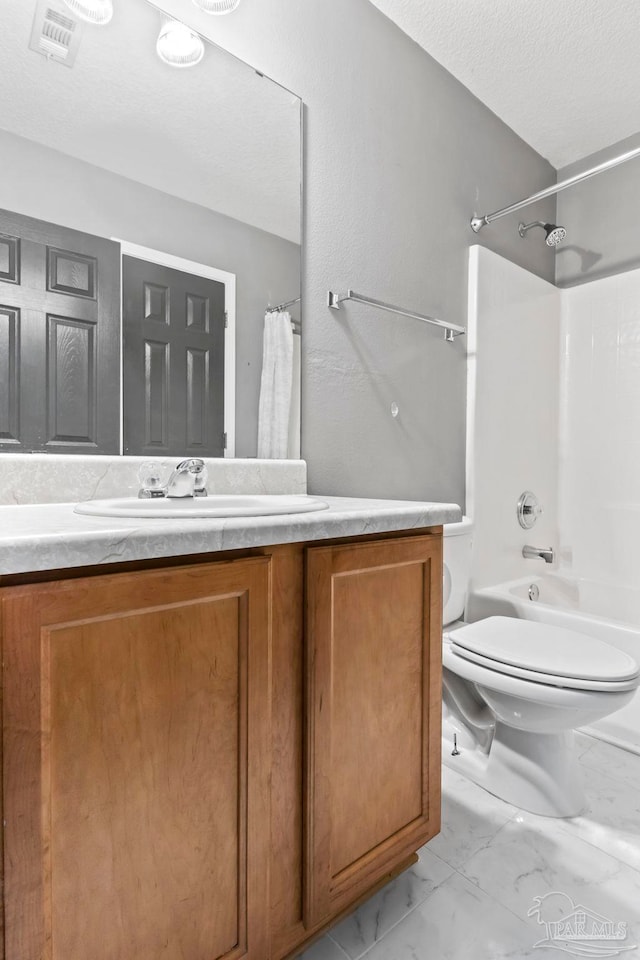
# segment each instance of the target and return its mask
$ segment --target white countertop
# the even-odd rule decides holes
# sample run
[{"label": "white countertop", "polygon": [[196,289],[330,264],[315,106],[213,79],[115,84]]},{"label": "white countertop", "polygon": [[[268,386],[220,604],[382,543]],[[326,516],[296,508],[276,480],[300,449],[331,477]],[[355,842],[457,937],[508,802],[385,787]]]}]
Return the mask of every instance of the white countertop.
[{"label": "white countertop", "polygon": [[0,575],[22,573],[240,549],[294,542],[319,540],[422,528],[461,520],[461,510],[456,504],[317,496],[329,505],[329,509],[313,513],[247,518],[215,519],[146,520],[81,516],[73,513],[73,503],[0,506]]}]

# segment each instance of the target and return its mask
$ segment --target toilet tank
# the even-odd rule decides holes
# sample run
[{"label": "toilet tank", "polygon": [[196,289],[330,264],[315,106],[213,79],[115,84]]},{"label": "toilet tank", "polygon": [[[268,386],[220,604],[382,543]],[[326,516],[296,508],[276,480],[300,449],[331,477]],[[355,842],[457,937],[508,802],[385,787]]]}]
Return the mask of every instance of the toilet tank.
[{"label": "toilet tank", "polygon": [[465,605],[471,570],[471,555],[473,524],[469,518],[463,517],[462,521],[443,525],[443,624],[447,625],[462,617]]}]

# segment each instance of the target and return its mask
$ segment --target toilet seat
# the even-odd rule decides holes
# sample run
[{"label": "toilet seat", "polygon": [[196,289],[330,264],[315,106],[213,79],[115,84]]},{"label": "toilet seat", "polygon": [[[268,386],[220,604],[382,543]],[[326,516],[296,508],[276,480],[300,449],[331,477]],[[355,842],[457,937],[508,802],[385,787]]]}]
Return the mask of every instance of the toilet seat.
[{"label": "toilet seat", "polygon": [[549,685],[575,690],[611,692],[621,692],[635,689],[639,686],[640,677],[636,676],[626,680],[618,681],[608,681],[586,680],[575,678],[568,678],[552,674],[526,670],[512,665],[506,665],[494,660],[482,657],[452,643],[450,647],[453,653],[468,662],[475,663],[489,671],[523,679],[533,683]]},{"label": "toilet seat", "polygon": [[632,658],[615,647],[578,632],[533,622],[504,617],[492,617],[462,627],[449,633],[451,653],[490,671],[521,678],[530,682],[586,691],[619,692],[636,689],[640,681],[638,666]]}]

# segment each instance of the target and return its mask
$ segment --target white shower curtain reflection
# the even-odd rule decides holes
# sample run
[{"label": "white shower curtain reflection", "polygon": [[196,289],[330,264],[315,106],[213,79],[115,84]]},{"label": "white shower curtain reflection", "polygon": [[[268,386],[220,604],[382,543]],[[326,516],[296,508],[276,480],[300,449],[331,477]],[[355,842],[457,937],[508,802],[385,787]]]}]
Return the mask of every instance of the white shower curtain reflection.
[{"label": "white shower curtain reflection", "polygon": [[266,312],[265,319],[263,349],[263,362],[259,405],[257,458],[286,459],[289,454],[289,431],[291,404],[293,371],[293,333],[290,313],[286,312]]}]

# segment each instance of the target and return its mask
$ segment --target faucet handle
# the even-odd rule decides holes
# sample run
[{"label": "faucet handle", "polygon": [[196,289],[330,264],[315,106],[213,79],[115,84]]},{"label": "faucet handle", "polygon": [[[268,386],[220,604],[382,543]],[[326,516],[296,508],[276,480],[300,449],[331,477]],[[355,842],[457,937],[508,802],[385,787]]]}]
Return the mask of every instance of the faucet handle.
[{"label": "faucet handle", "polygon": [[198,461],[198,469],[191,471],[194,476],[194,489],[193,493],[194,497],[206,497],[208,493],[206,486],[208,475],[208,470],[206,464],[202,460]]},{"label": "faucet handle", "polygon": [[532,528],[543,513],[543,509],[536,495],[530,491],[524,491],[519,498],[517,505],[517,513],[518,521],[521,527],[528,530]]},{"label": "faucet handle", "polygon": [[164,497],[166,492],[166,479],[164,475],[166,471],[163,468],[161,463],[156,461],[145,461],[141,465],[138,471],[138,479],[140,483],[140,488],[137,496],[142,499],[157,498]]}]

